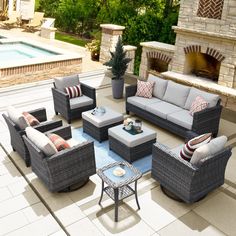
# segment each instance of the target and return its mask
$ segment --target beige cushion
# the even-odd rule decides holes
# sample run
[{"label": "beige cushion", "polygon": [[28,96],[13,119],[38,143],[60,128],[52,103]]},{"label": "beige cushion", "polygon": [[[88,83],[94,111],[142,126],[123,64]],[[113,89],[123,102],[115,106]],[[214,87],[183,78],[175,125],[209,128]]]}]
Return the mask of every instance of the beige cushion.
[{"label": "beige cushion", "polygon": [[105,109],[106,111],[104,114],[100,115],[93,115],[92,112],[94,110],[87,111],[82,113],[82,118],[87,121],[91,123],[95,126],[98,127],[102,127],[113,124],[119,122],[123,121],[123,115],[106,107]]},{"label": "beige cushion", "polygon": [[169,102],[178,106],[184,108],[188,95],[189,95],[190,87],[179,84],[176,83],[172,81],[168,81],[168,83],[165,94],[163,98],[163,100]]},{"label": "beige cushion", "polygon": [[167,115],[167,120],[168,120],[174,123],[175,124],[185,128],[189,130],[193,129],[192,128],[193,120],[193,116],[190,115],[188,110],[184,110],[183,108],[183,110],[172,113]]},{"label": "beige cushion", "polygon": [[224,148],[225,145],[227,141],[227,137],[225,136],[221,136],[214,139],[213,139],[208,143],[202,146],[201,146],[195,150],[191,159],[190,162],[191,163],[194,165],[198,166],[203,158],[214,155],[215,154]]},{"label": "beige cushion", "polygon": [[157,98],[153,97],[149,99],[147,98],[136,96],[131,96],[133,97],[128,97],[127,102],[138,107],[142,109],[145,109],[146,106],[154,103],[160,102],[161,100]]},{"label": "beige cushion", "polygon": [[164,79],[162,79],[154,75],[150,74],[148,76],[148,81],[150,82],[154,82],[153,95],[154,96],[158,98],[162,99],[165,93],[168,81]]},{"label": "beige cushion", "polygon": [[73,109],[82,107],[87,106],[93,104],[93,99],[90,98],[90,97],[83,95],[79,97],[72,98],[69,100],[70,104],[70,108]]},{"label": "beige cushion", "polygon": [[7,108],[7,112],[9,117],[15,125],[16,124],[19,128],[24,130],[26,127],[30,126],[29,122],[27,120],[24,115],[17,110],[17,109],[12,106],[10,106]]},{"label": "beige cushion", "polygon": [[47,156],[49,156],[53,155],[58,152],[55,146],[54,145],[46,135],[35,129],[31,127],[28,127],[25,129],[27,137]]},{"label": "beige cushion", "polygon": [[54,78],[54,82],[57,89],[59,89],[59,90],[64,92],[65,88],[65,87],[69,87],[78,85],[79,83],[79,77],[76,73],[76,75],[67,76],[63,77],[58,77]]},{"label": "beige cushion", "polygon": [[201,96],[203,98],[209,103],[208,107],[211,107],[209,108],[216,106],[217,103],[220,97],[218,96],[220,95],[213,94],[197,89],[193,87],[190,90],[190,91],[185,104],[184,107],[186,109],[190,110],[191,105],[197,96]]},{"label": "beige cushion", "polygon": [[167,119],[167,115],[179,111],[183,110],[183,109],[170,103],[162,101],[163,102],[159,102],[152,104],[146,106],[146,111],[150,112],[164,119]]},{"label": "beige cushion", "polygon": [[134,147],[149,141],[156,138],[156,132],[144,126],[142,126],[142,128],[143,132],[139,134],[135,135],[130,134],[126,131],[123,128],[124,125],[122,124],[108,129],[108,134],[114,138],[118,140],[124,144],[129,147]]}]

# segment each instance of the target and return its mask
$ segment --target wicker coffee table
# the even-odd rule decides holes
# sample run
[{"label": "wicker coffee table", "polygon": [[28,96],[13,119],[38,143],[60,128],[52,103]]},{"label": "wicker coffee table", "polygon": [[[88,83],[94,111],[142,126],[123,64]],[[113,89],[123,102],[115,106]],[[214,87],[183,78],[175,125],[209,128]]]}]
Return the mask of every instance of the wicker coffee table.
[{"label": "wicker coffee table", "polygon": [[156,132],[144,126],[142,126],[142,133],[137,134],[133,135],[129,133],[125,130],[123,128],[123,124],[111,128],[108,130],[109,138],[109,148],[115,152],[131,164],[134,161],[144,157],[152,153],[152,146],[156,141]]},{"label": "wicker coffee table", "polygon": [[[137,202],[138,209],[140,209],[139,202],[138,204],[137,189],[137,181],[142,177],[142,173],[140,171],[130,164],[124,161],[122,162],[118,162],[112,163],[102,168],[97,170],[98,177],[99,176],[102,180],[102,187],[101,196],[99,201],[99,205],[102,205],[101,204],[102,199],[104,191],[115,203],[115,222],[119,221],[118,220],[118,205],[120,201],[134,194],[135,194],[136,204]],[[119,167],[125,171],[125,174],[122,176],[117,176],[114,174],[114,170],[118,167]],[[130,186],[133,182],[134,184],[134,188]],[[106,183],[106,188],[105,186]]]},{"label": "wicker coffee table", "polygon": [[103,114],[94,114],[93,110],[87,111],[82,113],[83,125],[83,131],[93,137],[100,142],[101,142],[108,139],[108,130],[109,128],[123,123],[123,115],[107,107],[103,107],[105,108],[105,113]]}]

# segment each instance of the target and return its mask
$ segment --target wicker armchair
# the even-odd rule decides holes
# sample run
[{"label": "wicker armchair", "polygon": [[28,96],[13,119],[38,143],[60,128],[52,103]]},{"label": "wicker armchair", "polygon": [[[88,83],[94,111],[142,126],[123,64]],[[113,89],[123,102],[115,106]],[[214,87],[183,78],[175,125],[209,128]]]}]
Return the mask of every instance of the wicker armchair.
[{"label": "wicker armchair", "polygon": [[[25,162],[26,166],[29,167],[30,165],[30,156],[22,137],[25,133],[25,131],[19,128],[6,114],[2,114],[7,124],[10,133],[11,145],[13,149],[13,151],[16,151],[22,158]],[[45,132],[62,126],[62,121],[49,121],[45,122],[47,119],[45,107],[31,111],[29,111],[29,113],[36,117],[41,123],[38,125],[33,127],[41,132]]]},{"label": "wicker armchair", "polygon": [[56,87],[55,82],[54,84],[54,88],[52,88],[52,93],[53,97],[55,114],[58,115],[59,112],[67,121],[70,124],[72,120],[79,118],[81,118],[81,114],[85,111],[90,110],[96,107],[96,89],[82,83],[80,83],[83,96],[81,97],[82,99],[86,97],[92,99],[92,103],[91,104],[87,104],[76,107],[76,105],[73,109],[71,102],[72,99],[69,98],[69,95],[57,88]]},{"label": "wicker armchair", "polygon": [[[96,173],[96,167],[95,160],[94,147],[93,142],[86,142],[61,151],[49,157],[45,156],[45,154],[40,150],[24,135],[23,137],[30,153],[31,157],[31,162],[32,170],[43,182],[47,186],[49,190],[53,192],[68,191],[74,190],[84,185],[88,180],[90,176]],[[71,138],[71,129],[69,129],[69,136],[67,132],[67,137]]]},{"label": "wicker armchair", "polygon": [[190,163],[180,158],[175,154],[167,147],[159,143],[153,145],[152,167],[151,172],[152,177],[159,182],[161,186],[175,196],[188,203],[196,202],[205,196],[206,194],[224,184],[225,169],[229,158],[231,155],[231,147],[226,147],[222,150],[217,153],[213,156],[209,156],[201,160],[201,163],[199,167],[194,166]]}]

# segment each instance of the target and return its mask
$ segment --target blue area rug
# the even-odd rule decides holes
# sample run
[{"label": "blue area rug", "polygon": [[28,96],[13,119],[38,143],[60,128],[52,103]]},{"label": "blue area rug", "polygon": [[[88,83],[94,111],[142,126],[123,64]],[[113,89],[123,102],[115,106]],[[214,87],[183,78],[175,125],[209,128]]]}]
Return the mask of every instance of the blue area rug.
[{"label": "blue area rug", "polygon": [[[111,163],[118,161],[122,161],[125,159],[123,159],[117,154],[109,149],[109,145],[108,141],[104,141],[100,143],[92,137],[85,133],[83,133],[83,129],[82,128],[72,129],[72,137],[80,142],[87,141],[87,140],[95,142],[94,143],[95,152],[96,166],[98,168],[100,168]],[[138,169],[143,173],[145,173],[151,170],[151,162],[152,158],[151,155],[149,155],[132,163],[132,165],[136,167]]]}]

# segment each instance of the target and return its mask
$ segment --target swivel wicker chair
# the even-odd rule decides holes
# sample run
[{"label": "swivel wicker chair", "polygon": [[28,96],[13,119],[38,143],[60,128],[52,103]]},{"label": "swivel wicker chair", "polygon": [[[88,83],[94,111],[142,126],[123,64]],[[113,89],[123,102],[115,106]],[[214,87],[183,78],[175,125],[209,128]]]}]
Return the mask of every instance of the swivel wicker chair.
[{"label": "swivel wicker chair", "polygon": [[200,164],[201,165],[197,167],[179,157],[167,147],[159,143],[153,145],[152,167],[151,174],[153,178],[159,182],[162,188],[167,195],[183,200],[184,202],[191,203],[198,201],[211,191],[215,189],[224,184],[225,169],[229,158],[231,155],[231,147],[226,147],[221,150],[214,155],[208,156],[201,160]]},{"label": "swivel wicker chair", "polygon": [[[67,191],[71,191],[76,189],[84,185],[88,180],[90,176],[96,173],[96,167],[95,160],[94,147],[93,142],[85,142],[81,144],[76,145],[68,149],[62,150],[55,154],[51,156],[47,156],[30,140],[25,136],[23,137],[30,153],[31,159],[31,163],[32,171],[40,178],[50,191],[54,192]],[[69,129],[70,135],[67,135],[67,137],[71,137],[71,129]]]}]

